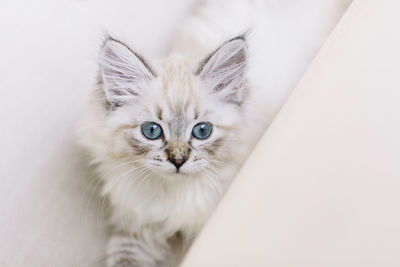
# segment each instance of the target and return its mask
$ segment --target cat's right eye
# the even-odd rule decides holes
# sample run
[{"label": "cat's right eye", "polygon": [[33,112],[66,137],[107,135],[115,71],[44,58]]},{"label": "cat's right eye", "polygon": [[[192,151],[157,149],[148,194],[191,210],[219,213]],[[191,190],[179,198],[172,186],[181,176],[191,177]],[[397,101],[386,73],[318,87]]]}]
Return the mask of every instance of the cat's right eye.
[{"label": "cat's right eye", "polygon": [[163,131],[161,126],[158,124],[154,122],[146,122],[142,124],[141,129],[142,133],[146,138],[150,140],[154,140],[158,139],[163,135]]}]

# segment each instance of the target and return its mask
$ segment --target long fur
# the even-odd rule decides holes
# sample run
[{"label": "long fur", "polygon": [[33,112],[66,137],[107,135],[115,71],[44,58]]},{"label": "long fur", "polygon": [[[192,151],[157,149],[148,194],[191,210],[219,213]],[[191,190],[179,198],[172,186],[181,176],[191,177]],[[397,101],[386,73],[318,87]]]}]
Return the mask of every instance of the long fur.
[{"label": "long fur", "polygon": [[[168,240],[179,234],[183,239],[184,249],[188,246],[205,222],[228,186],[250,148],[258,129],[251,119],[247,117],[246,96],[247,46],[244,38],[229,41],[208,56],[207,61],[191,65],[178,55],[173,55],[155,66],[151,71],[145,62],[122,42],[110,39],[105,43],[101,53],[99,82],[85,116],[81,133],[81,142],[91,154],[92,162],[96,167],[100,178],[104,184],[102,193],[110,199],[112,214],[109,220],[113,230],[108,253],[109,266],[118,266],[118,261],[127,261],[140,266],[154,266],[168,260],[170,248]],[[141,125],[147,121],[154,121],[162,126],[165,135],[159,140],[147,140],[141,132]],[[183,147],[191,151],[188,159],[178,171],[168,160],[166,151]],[[210,122],[213,127],[211,136],[205,140],[198,140],[190,135],[193,128],[198,122]],[[199,64],[202,69],[198,72]]]},{"label": "long fur", "polygon": [[[112,231],[107,254],[109,266],[165,266],[171,255],[171,240],[181,239],[184,251],[202,227],[261,134],[267,126],[301,73],[322,41],[326,30],[312,29],[305,35],[296,20],[289,17],[281,19],[278,15],[287,6],[297,6],[287,2],[280,4],[264,1],[237,0],[227,3],[223,1],[202,5],[183,28],[181,37],[177,39],[173,50],[182,54],[173,54],[164,60],[150,64],[125,44],[112,38],[104,44],[100,59],[100,77],[82,122],[81,133],[81,143],[90,153],[92,162],[104,184],[102,194],[110,199],[112,210],[109,220]],[[164,149],[191,149],[189,160],[182,165],[179,174],[168,160]],[[141,125],[147,121],[154,121],[161,125],[164,131],[164,137],[155,141],[146,140],[140,131]],[[194,124],[203,121],[212,122],[213,133],[207,140],[196,140],[190,137]],[[236,34],[241,34],[254,25],[263,25],[263,33],[256,27],[249,37],[252,48],[249,53],[245,37],[231,38]],[[279,21],[285,22],[279,27]],[[293,78],[284,79],[285,75]]]}]

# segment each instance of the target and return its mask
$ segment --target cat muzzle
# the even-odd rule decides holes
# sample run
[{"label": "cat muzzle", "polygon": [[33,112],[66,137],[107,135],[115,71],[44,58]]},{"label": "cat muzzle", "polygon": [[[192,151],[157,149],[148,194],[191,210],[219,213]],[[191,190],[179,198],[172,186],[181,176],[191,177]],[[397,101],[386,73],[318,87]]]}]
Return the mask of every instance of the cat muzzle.
[{"label": "cat muzzle", "polygon": [[189,156],[191,149],[187,147],[184,148],[180,146],[177,146],[177,147],[166,149],[165,151],[167,155],[168,160],[176,167],[177,171],[178,171],[181,166],[186,162]]}]

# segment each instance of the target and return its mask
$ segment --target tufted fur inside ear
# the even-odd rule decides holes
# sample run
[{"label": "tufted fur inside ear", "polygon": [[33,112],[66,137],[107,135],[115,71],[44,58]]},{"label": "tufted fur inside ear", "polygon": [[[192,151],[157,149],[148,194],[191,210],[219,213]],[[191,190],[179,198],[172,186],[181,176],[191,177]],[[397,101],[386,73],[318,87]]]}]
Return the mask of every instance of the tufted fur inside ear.
[{"label": "tufted fur inside ear", "polygon": [[211,92],[217,94],[222,101],[240,105],[243,102],[245,94],[245,87],[248,56],[248,48],[244,37],[240,36],[230,40],[222,45],[200,63],[200,67],[196,73],[206,83],[207,87],[211,88]]},{"label": "tufted fur inside ear", "polygon": [[102,49],[100,61],[101,71],[101,76],[106,98],[112,107],[118,107],[130,102],[135,98],[151,79],[155,76],[154,72],[141,56],[140,56],[123,43],[112,38],[108,38],[105,42]]}]

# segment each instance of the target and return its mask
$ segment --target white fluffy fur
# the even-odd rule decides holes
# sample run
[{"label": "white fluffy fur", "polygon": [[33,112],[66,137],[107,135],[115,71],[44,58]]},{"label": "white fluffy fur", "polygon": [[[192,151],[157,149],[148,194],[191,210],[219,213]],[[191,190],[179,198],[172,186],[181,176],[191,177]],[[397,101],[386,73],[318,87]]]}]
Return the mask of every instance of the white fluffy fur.
[{"label": "white fluffy fur", "polygon": [[[244,1],[209,2],[198,9],[185,25],[180,36],[176,41],[173,50],[183,53],[186,57],[174,55],[161,62],[152,62],[157,78],[146,67],[130,50],[114,42],[106,43],[102,53],[102,73],[105,98],[112,104],[108,111],[104,112],[104,96],[100,91],[95,92],[83,122],[81,143],[89,150],[104,185],[102,193],[109,197],[113,210],[110,221],[114,228],[114,234],[110,240],[108,254],[108,266],[156,266],[165,263],[171,249],[167,239],[177,232],[183,233],[186,246],[190,243],[207,219],[262,132],[267,126],[301,73],[324,38],[331,24],[321,22],[321,26],[314,26],[306,11],[299,16],[295,11],[301,2],[313,11],[312,6],[304,1],[294,4],[283,0],[281,4],[271,1]],[[166,159],[160,148],[163,144],[143,139],[138,127],[117,133],[122,125],[131,125],[133,116],[136,123],[155,120],[163,126],[166,139],[173,138],[166,124],[157,120],[157,105],[162,107],[164,120],[174,120],[174,104],[192,100],[185,113],[186,131],[183,135],[188,137],[197,120],[191,118],[196,107],[208,114],[199,121],[211,121],[215,124],[229,125],[230,132],[215,131],[207,143],[222,137],[226,143],[217,158],[225,164],[221,167],[203,152],[204,162],[187,161],[182,167],[182,174],[176,176],[174,167]],[[218,51],[198,76],[194,75],[195,67],[206,54],[212,52],[221,42],[244,32],[250,27],[254,28],[249,39],[250,53],[244,50],[246,60],[217,71],[224,61],[245,47],[241,39],[225,45],[225,49]],[[127,135],[153,148],[146,159],[130,155],[130,146],[126,139]],[[161,157],[162,166],[150,165],[150,157]],[[244,76],[249,65],[249,84],[245,87]],[[166,83],[170,89],[165,95],[161,89]],[[201,147],[201,141],[195,139],[193,146]],[[120,58],[110,57],[110,52],[117,54]],[[284,17],[293,13],[296,18]],[[226,90],[219,90],[220,83]],[[305,36],[297,34],[303,31]],[[188,87],[194,88],[190,93]]]},{"label": "white fluffy fur", "polygon": [[[195,73],[200,64],[190,64],[178,55],[173,55],[162,62],[153,64],[155,74],[121,42],[113,40],[106,41],[101,54],[101,85],[94,93],[83,123],[82,134],[82,143],[88,150],[104,184],[102,192],[109,197],[112,208],[110,220],[114,233],[110,240],[108,262],[109,266],[118,266],[124,261],[141,266],[155,266],[167,260],[171,249],[167,240],[179,232],[183,238],[184,250],[199,231],[214,208],[259,134],[258,123],[249,118],[245,78],[247,67],[247,46],[242,37],[222,45],[204,62],[198,74]],[[174,149],[181,146],[191,147],[191,154],[177,173],[176,167],[168,161],[165,149]],[[161,140],[147,140],[141,132],[140,127],[145,121],[155,121],[163,127],[165,141]],[[205,140],[197,140],[191,136],[191,131],[196,124],[203,121],[212,122],[213,128],[211,136]],[[146,153],[136,153],[142,149],[146,149]],[[131,141],[135,143],[132,148]]]}]

